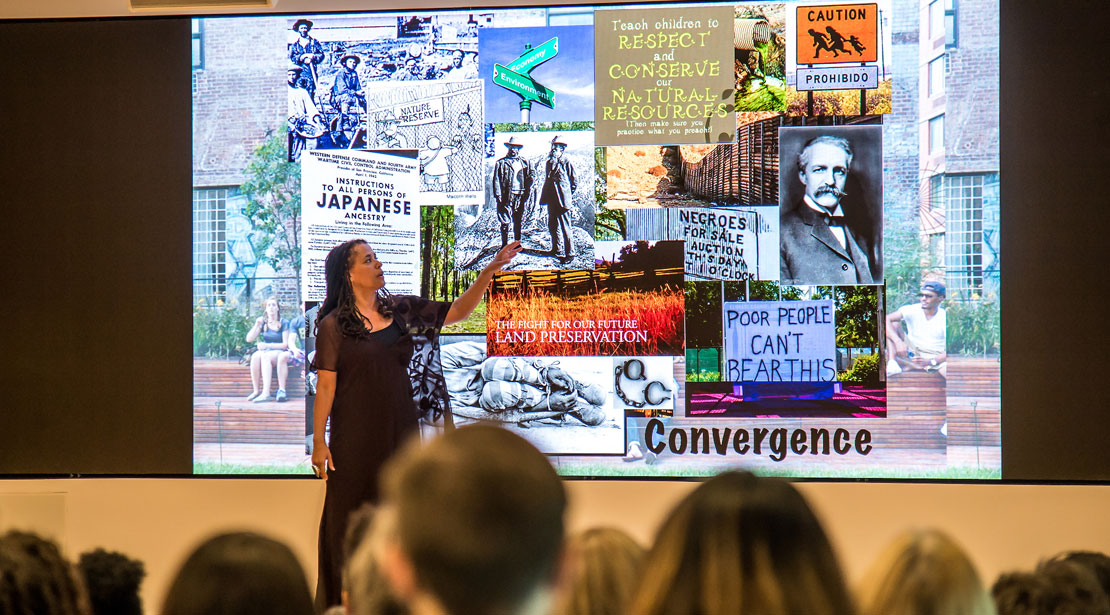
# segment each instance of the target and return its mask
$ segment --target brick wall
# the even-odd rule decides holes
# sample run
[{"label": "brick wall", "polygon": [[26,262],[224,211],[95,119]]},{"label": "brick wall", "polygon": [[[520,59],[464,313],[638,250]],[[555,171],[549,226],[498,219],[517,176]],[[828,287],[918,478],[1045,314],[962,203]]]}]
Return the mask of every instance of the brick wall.
[{"label": "brick wall", "polygon": [[[203,20],[203,68],[194,71],[193,116],[193,187],[238,186],[245,180],[244,171],[255,148],[266,139],[270,130],[283,131],[287,104],[285,73],[288,60],[285,54],[290,19],[283,17],[252,17],[248,18],[212,18]],[[271,284],[268,292],[277,295],[284,306],[296,306],[299,299],[297,273],[288,266],[274,272],[268,265],[262,265],[253,274],[259,277],[255,284]],[[238,239],[245,239],[250,230],[240,228],[239,234]]]},{"label": "brick wall", "polygon": [[[883,116],[883,172],[884,232],[914,233],[918,231],[917,207],[919,196],[918,105],[918,0],[893,0],[891,20],[893,85],[892,92],[892,112]],[[890,252],[895,248],[888,244],[886,258],[888,262],[901,256]]]},{"label": "brick wall", "polygon": [[285,70],[288,62],[285,52],[289,19],[285,17],[251,17],[247,18],[211,18],[203,20],[204,67],[194,72],[196,83],[193,99],[193,183],[194,187],[215,186],[239,186],[243,181],[243,171],[255,147],[265,139],[268,131],[282,128],[287,106]]},{"label": "brick wall", "polygon": [[991,104],[999,98],[999,6],[997,0],[961,0],[958,4],[958,47],[948,50],[949,71],[946,78],[945,141],[945,170],[947,174],[999,171],[999,112],[997,104]]}]

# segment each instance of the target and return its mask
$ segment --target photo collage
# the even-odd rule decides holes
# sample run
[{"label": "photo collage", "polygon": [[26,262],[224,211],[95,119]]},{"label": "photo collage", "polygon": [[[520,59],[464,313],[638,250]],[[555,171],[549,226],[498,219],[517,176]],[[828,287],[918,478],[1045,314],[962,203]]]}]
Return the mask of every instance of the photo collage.
[{"label": "photo collage", "polygon": [[[493,280],[474,314],[441,330],[436,355],[450,399],[449,416],[424,416],[424,434],[476,421],[497,423],[534,443],[566,477],[692,477],[738,468],[785,477],[992,478],[1000,477],[1000,359],[998,315],[998,149],[969,136],[999,109],[951,70],[961,50],[933,44],[931,26],[914,1],[772,2],[361,13],[194,19],[194,40],[203,50],[203,66],[194,68],[194,471],[199,474],[311,474],[316,316],[324,297],[324,258],[333,246],[361,237],[375,250],[391,293],[451,303],[465,291],[506,245],[520,241],[521,251]],[[956,143],[985,148],[972,170]],[[977,79],[998,85],[997,58]]]}]

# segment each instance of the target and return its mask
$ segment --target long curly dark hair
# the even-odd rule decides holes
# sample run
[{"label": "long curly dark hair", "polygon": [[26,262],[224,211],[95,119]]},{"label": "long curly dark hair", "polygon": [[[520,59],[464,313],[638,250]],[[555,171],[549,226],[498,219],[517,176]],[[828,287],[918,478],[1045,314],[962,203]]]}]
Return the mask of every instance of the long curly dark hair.
[{"label": "long curly dark hair", "polygon": [[[335,311],[339,330],[344,336],[357,337],[368,334],[362,315],[355,302],[355,298],[349,275],[352,252],[356,245],[369,245],[364,239],[353,239],[337,246],[330,251],[325,260],[326,296],[318,311],[315,327],[330,313]],[[393,312],[393,296],[383,287],[377,291],[377,311],[384,317],[390,317]]]}]

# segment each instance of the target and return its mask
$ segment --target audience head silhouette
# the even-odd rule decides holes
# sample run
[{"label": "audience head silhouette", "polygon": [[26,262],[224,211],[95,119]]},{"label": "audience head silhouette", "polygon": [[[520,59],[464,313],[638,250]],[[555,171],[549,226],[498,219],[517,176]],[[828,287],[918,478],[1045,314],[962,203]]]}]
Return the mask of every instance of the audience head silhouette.
[{"label": "audience head silhouette", "polygon": [[614,528],[606,527],[590,529],[572,536],[567,543],[567,562],[564,583],[557,601],[556,613],[560,615],[623,615],[630,597],[638,581],[645,556],[645,549],[624,531]]},{"label": "audience head silhouette", "polygon": [[1062,553],[1051,559],[1055,561],[1065,561],[1079,564],[1092,572],[1106,595],[1110,597],[1110,556],[1099,552],[1089,551],[1071,551]]},{"label": "audience head silhouette", "polygon": [[908,532],[900,536],[883,551],[865,576],[860,593],[862,615],[993,615],[995,611],[990,595],[984,587],[974,565],[958,544],[944,533],[931,529]]},{"label": "audience head silhouette", "polygon": [[98,549],[80,555],[78,566],[86,585],[93,615],[141,615],[143,611],[139,593],[140,585],[146,573],[142,562],[132,559],[121,553]]},{"label": "audience head silhouette", "polygon": [[90,611],[84,589],[74,569],[62,555],[56,544],[31,533],[16,531],[10,531],[0,537],[0,613],[7,615],[89,615]]},{"label": "audience head silhouette", "polygon": [[628,611],[635,615],[718,615],[755,612],[764,615],[847,615],[853,612],[850,597],[831,547],[817,518],[795,488],[785,481],[729,471],[706,481],[680,502],[664,522],[649,553],[639,587]]},{"label": "audience head silhouette", "polygon": [[353,548],[345,565],[345,578],[347,597],[345,615],[408,615],[409,609],[396,597],[383,572],[381,563],[385,546],[390,541],[395,539],[394,509],[390,507],[375,508],[368,504],[350,514],[347,539],[351,537],[351,527],[359,523],[365,525],[362,538]]},{"label": "audience head silhouette", "polygon": [[398,595],[418,614],[429,604],[453,615],[507,615],[546,608],[562,545],[566,498],[562,482],[544,455],[522,438],[500,427],[477,424],[447,432],[423,447],[414,442],[385,468],[386,504],[394,508],[395,538],[385,549],[385,571]]},{"label": "audience head silhouette", "polygon": [[1110,600],[1103,591],[1095,574],[1083,564],[1071,561],[1049,560],[1039,564],[1033,572],[1017,572],[1002,574],[990,589],[999,615],[1110,615]]},{"label": "audience head silhouette", "polygon": [[204,542],[189,556],[176,576],[167,594],[161,615],[312,615],[313,607],[304,572],[291,550],[282,543],[254,533],[243,532],[219,535]]}]

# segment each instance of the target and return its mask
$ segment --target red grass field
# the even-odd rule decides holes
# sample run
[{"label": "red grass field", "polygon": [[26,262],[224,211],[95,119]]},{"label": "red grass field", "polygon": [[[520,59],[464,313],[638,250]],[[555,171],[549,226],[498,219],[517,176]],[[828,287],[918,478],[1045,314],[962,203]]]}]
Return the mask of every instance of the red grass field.
[{"label": "red grass field", "polygon": [[[596,356],[681,355],[684,351],[684,295],[682,290],[665,287],[654,291],[618,291],[564,298],[537,292],[526,294],[503,294],[493,297],[489,303],[487,315],[487,347],[489,355],[514,356]],[[636,328],[606,327],[601,321],[636,321]],[[620,340],[594,339],[607,334]]]}]

